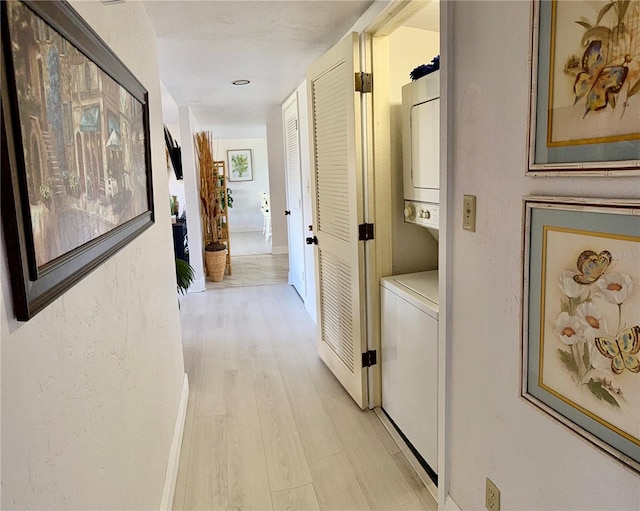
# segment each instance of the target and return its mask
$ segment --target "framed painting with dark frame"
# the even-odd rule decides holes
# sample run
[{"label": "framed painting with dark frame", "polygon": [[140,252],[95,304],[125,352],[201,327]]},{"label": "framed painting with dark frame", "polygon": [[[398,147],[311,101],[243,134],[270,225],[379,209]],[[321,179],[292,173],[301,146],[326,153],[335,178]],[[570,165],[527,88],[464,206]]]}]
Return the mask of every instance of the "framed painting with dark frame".
[{"label": "framed painting with dark frame", "polygon": [[10,0],[1,3],[2,31],[2,119],[2,216],[15,315],[18,320],[28,320],[154,223],[150,150],[148,96],[146,89],[69,4],[64,2]]},{"label": "framed painting with dark frame", "polygon": [[541,197],[526,197],[524,201],[524,230],[522,368],[521,394],[524,398],[636,472],[640,473],[640,201]]},{"label": "framed painting with dark frame", "polygon": [[533,175],[639,175],[640,169],[640,3],[621,0],[581,0],[573,1],[537,0],[532,3],[532,60],[528,174]]}]

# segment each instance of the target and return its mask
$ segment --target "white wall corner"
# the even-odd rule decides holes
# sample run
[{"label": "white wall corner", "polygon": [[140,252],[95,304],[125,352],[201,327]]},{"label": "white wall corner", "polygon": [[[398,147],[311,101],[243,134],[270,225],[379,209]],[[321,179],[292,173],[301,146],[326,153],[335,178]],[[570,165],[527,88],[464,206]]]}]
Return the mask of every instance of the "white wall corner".
[{"label": "white wall corner", "polygon": [[288,254],[288,247],[289,246],[286,245],[282,246],[273,246],[272,249],[271,253],[274,255],[284,254]]},{"label": "white wall corner", "polygon": [[447,511],[461,511],[461,509],[453,499],[450,494],[447,494],[445,498],[445,503],[444,510]]},{"label": "white wall corner", "polygon": [[305,306],[305,308],[307,311],[313,322],[313,323],[317,325],[317,313],[315,305],[315,301],[311,302],[307,297],[304,302]]},{"label": "white wall corner", "polygon": [[188,377],[185,372],[184,376],[182,390],[179,404],[170,449],[162,496],[160,506],[160,511],[170,511],[173,506],[173,500],[175,492],[182,442],[187,409],[189,390]]},{"label": "white wall corner", "polygon": [[197,157],[193,142],[193,135],[200,130],[197,120],[188,106],[179,107],[180,135],[182,142],[182,150],[183,178],[185,198],[185,206],[187,210],[187,227],[189,242],[190,263],[194,270],[195,280],[204,280],[205,276],[204,263],[204,254],[202,238],[202,224],[200,210],[199,175],[197,164]]},{"label": "white wall corner", "polygon": [[206,290],[206,279],[204,276],[203,278],[195,279],[190,286],[188,290],[189,293],[197,293],[202,292]]}]

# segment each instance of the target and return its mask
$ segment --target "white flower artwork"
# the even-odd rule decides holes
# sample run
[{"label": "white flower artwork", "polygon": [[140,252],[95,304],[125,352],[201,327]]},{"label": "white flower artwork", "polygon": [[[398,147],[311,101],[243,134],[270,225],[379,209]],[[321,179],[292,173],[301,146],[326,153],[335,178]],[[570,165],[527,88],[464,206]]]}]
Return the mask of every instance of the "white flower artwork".
[{"label": "white flower artwork", "polygon": [[572,271],[563,271],[560,276],[558,283],[560,287],[564,294],[571,298],[584,298],[588,292],[588,289],[584,286],[578,283],[574,278],[577,274],[576,272]]},{"label": "white flower artwork", "polygon": [[571,346],[580,341],[584,341],[584,338],[581,334],[582,329],[578,319],[574,316],[569,315],[567,312],[561,312],[558,317],[555,324],[554,330],[557,335],[564,344]]},{"label": "white flower artwork", "polygon": [[596,282],[596,296],[603,298],[610,303],[620,305],[628,298],[633,289],[633,280],[627,275],[616,272],[612,272],[602,276],[602,278]]},{"label": "white flower artwork", "polygon": [[[598,415],[614,422],[617,410],[635,403],[640,407],[640,299],[634,291],[634,280],[630,272],[634,267],[631,261],[623,261],[620,255],[624,247],[623,242],[596,238],[579,234],[548,232],[548,249],[555,249],[554,255],[548,254],[547,268],[549,284],[545,301],[546,331],[553,335],[547,335],[545,348],[551,348],[556,338],[555,349],[545,349],[543,357],[543,382],[585,408],[598,406]],[[568,240],[568,235],[576,238],[578,249],[572,251],[562,247]],[[640,433],[635,425],[634,434]]]},{"label": "white flower artwork", "polygon": [[640,203],[636,200],[617,200],[549,197],[531,197],[526,200],[524,277],[522,397],[640,474]]},{"label": "white flower artwork", "polygon": [[596,337],[607,334],[606,320],[603,314],[593,302],[582,302],[576,309],[577,319],[583,329],[584,338],[591,342],[593,342]]}]

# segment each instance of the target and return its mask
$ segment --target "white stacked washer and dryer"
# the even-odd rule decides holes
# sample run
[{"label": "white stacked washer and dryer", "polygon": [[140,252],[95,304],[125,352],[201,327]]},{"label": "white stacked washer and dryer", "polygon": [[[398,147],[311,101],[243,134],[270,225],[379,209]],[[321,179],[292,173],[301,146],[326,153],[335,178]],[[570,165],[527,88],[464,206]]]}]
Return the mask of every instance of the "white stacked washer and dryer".
[{"label": "white stacked washer and dryer", "polygon": [[[437,449],[438,351],[438,317],[439,313],[438,270],[385,277],[381,281],[382,341],[382,408],[408,443],[431,478],[437,483]],[[439,218],[439,96],[439,70],[404,86],[402,91],[404,214],[405,221],[425,227],[438,240]]]}]

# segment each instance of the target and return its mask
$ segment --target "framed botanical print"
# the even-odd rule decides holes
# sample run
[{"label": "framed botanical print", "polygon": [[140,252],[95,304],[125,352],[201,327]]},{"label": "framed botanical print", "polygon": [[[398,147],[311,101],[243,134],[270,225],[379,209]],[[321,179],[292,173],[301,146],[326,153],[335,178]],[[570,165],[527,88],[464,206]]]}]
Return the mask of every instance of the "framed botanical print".
[{"label": "framed botanical print", "polygon": [[640,175],[640,2],[624,0],[580,0],[570,1],[542,0],[533,2],[532,77],[529,140],[529,173],[565,174]]},{"label": "framed botanical print", "polygon": [[252,154],[250,149],[244,149],[242,150],[228,150],[227,153],[228,165],[229,181],[249,181],[253,180]]},{"label": "framed botanical print", "polygon": [[635,471],[640,473],[640,201],[553,198],[549,197],[527,197],[524,202],[524,264],[522,396]]}]

